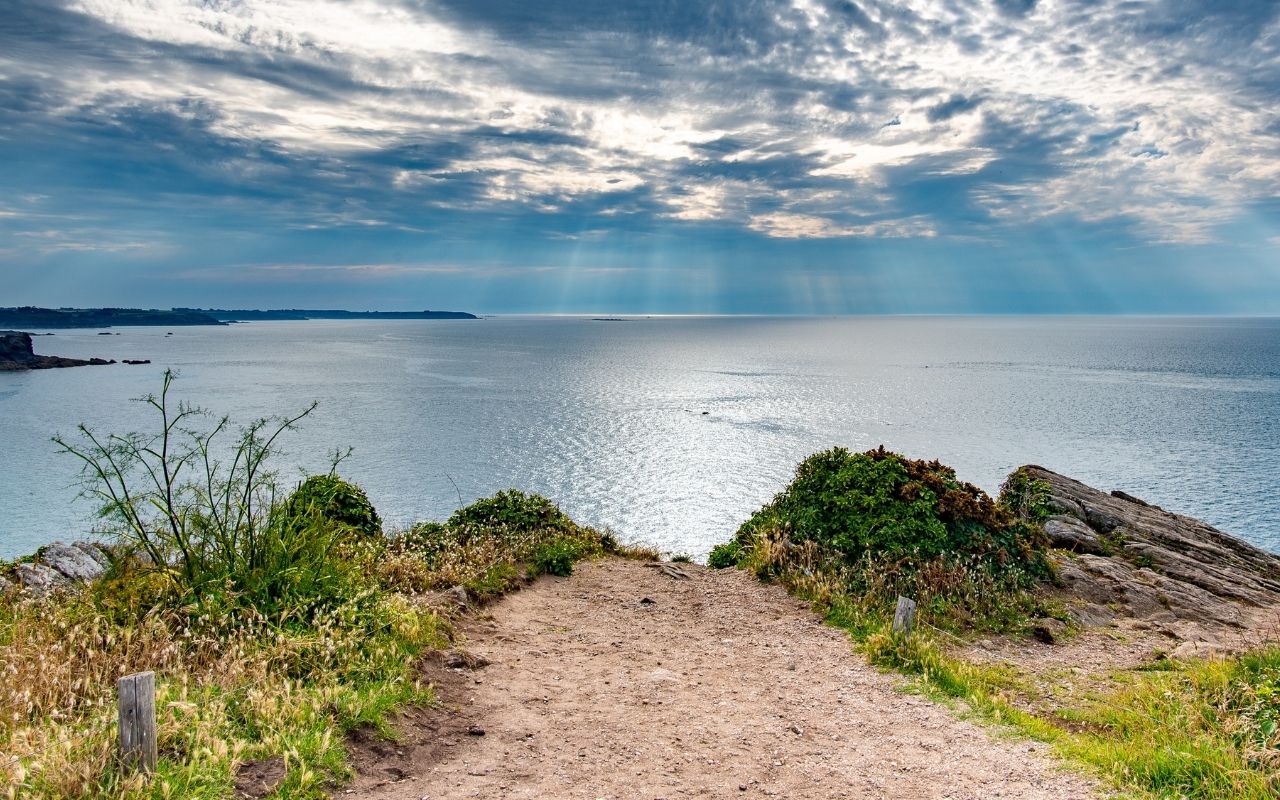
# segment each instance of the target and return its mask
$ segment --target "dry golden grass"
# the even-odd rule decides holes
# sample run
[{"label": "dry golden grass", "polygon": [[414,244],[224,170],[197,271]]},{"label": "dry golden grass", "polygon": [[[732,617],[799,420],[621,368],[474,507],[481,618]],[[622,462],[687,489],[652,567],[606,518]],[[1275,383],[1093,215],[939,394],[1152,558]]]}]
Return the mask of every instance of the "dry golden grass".
[{"label": "dry golden grass", "polygon": [[[412,655],[420,647],[445,645],[443,627],[433,612],[397,594],[370,598],[368,609],[340,609],[318,616],[307,626],[271,625],[248,614],[229,619],[188,618],[179,610],[159,610],[128,624],[120,624],[83,594],[44,600],[0,599],[0,797],[226,797],[234,767],[245,758],[280,754],[297,766],[289,778],[290,796],[318,796],[324,785],[345,775],[340,733],[354,723],[374,723],[403,701],[427,697],[412,673]],[[115,763],[115,683],[120,676],[146,669],[158,672],[157,711],[162,767],[154,780],[123,776]],[[380,621],[376,630],[365,624],[373,617]]]}]

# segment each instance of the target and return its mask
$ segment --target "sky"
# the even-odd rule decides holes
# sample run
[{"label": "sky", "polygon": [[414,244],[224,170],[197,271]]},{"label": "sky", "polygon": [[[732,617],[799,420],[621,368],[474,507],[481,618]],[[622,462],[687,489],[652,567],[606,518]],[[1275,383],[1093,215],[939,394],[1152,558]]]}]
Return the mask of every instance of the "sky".
[{"label": "sky", "polygon": [[1274,0],[676,0],[605,2],[587,0],[0,0],[0,304],[471,310],[482,313],[1145,313],[1280,314],[1280,4]]}]

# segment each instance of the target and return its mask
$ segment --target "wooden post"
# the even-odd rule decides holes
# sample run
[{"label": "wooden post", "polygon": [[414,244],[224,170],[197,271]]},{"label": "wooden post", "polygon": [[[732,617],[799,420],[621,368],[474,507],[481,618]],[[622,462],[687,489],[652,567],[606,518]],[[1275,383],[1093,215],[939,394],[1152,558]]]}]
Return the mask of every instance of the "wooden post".
[{"label": "wooden post", "polygon": [[892,633],[909,636],[912,632],[916,610],[916,602],[909,598],[899,595],[892,625]]},{"label": "wooden post", "polygon": [[119,756],[127,769],[147,773],[154,772],[158,756],[156,730],[155,689],[155,672],[148,671],[123,677],[118,680],[119,712]]}]

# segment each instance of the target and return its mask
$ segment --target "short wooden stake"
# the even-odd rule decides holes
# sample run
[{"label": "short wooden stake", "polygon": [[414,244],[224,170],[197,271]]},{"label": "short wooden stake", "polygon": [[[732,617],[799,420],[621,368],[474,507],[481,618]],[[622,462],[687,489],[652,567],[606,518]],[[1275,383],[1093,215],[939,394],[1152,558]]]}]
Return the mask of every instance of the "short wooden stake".
[{"label": "short wooden stake", "polygon": [[892,625],[892,633],[909,636],[912,632],[916,610],[916,601],[899,595]]},{"label": "short wooden stake", "polygon": [[155,688],[155,672],[148,671],[119,678],[118,684],[119,708],[119,754],[127,770],[149,773],[155,770],[158,755],[156,729]]}]

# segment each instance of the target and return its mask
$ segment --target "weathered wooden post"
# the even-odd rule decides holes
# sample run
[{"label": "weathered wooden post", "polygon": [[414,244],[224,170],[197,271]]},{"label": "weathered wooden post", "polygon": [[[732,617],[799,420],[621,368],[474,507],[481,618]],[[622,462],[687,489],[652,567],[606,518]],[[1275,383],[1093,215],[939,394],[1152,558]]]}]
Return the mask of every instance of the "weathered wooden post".
[{"label": "weathered wooden post", "polygon": [[149,773],[155,770],[158,755],[157,748],[155,696],[155,672],[148,671],[123,677],[118,680],[119,726],[119,755],[127,769]]},{"label": "weathered wooden post", "polygon": [[916,602],[909,598],[899,595],[892,625],[892,632],[896,635],[909,636],[912,632],[916,610]]}]

